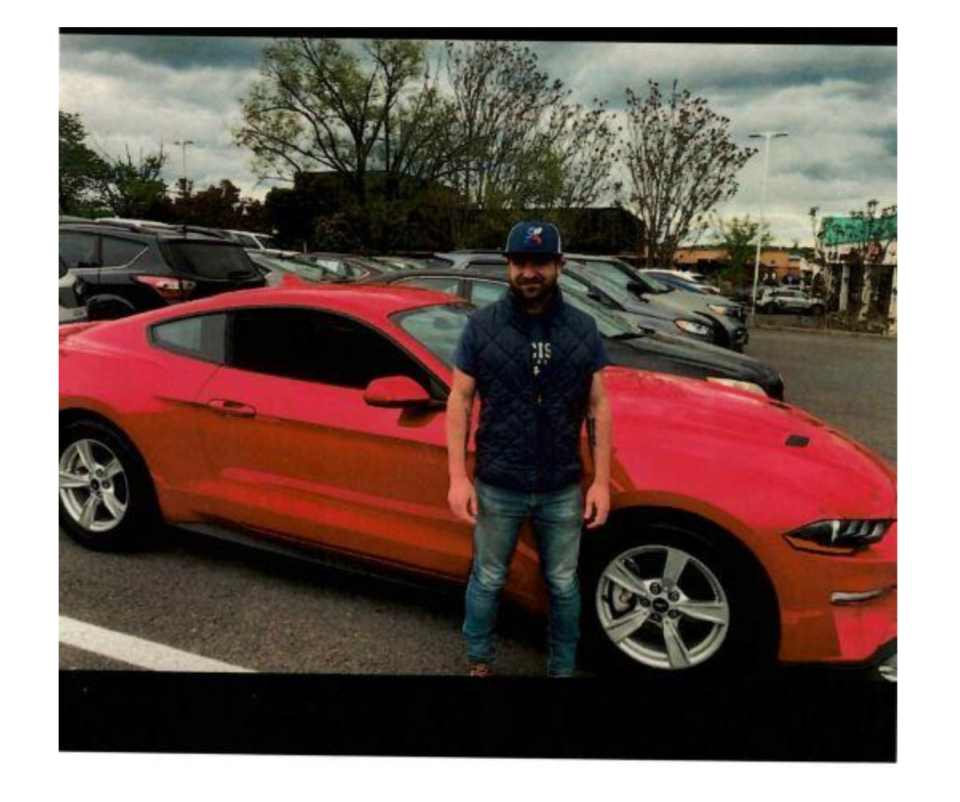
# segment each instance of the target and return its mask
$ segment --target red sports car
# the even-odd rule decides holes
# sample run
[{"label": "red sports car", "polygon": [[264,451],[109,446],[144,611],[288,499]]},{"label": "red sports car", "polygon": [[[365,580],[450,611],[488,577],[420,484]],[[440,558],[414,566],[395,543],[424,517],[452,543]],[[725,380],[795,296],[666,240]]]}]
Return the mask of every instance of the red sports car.
[{"label": "red sports car", "polygon": [[[348,285],[307,288],[283,287],[226,294],[111,322],[60,327],[60,520],[71,537],[92,548],[122,547],[157,520],[202,533],[245,539],[465,583],[470,569],[472,531],[448,510],[444,411],[454,347],[472,307],[428,290]],[[585,533],[581,566],[584,591],[584,654],[647,669],[694,670],[748,662],[870,664],[894,656],[896,628],[896,479],[894,470],[871,452],[807,414],[780,402],[704,382],[610,367],[606,378],[614,419],[611,519],[603,530]],[[530,531],[524,533],[506,591],[517,603],[542,612],[547,600]]]}]

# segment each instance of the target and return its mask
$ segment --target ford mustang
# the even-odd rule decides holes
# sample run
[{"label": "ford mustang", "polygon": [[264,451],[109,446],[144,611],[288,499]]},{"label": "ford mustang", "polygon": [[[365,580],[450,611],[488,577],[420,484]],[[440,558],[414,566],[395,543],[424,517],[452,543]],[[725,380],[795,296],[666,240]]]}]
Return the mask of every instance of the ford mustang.
[{"label": "ford mustang", "polygon": [[[60,523],[73,538],[92,549],[121,548],[157,523],[368,566],[376,573],[409,572],[451,583],[465,583],[470,569],[472,532],[448,510],[444,417],[453,350],[472,307],[441,293],[413,288],[335,285],[307,288],[288,286],[229,293],[110,322],[67,324],[59,330]],[[795,407],[755,394],[691,379],[608,367],[606,381],[613,413],[612,514],[605,528],[584,533],[581,568],[584,602],[582,658],[631,670],[697,673],[725,665],[792,663],[867,665],[896,657],[896,478],[893,469],[861,445]],[[531,531],[523,532],[506,591],[519,605],[542,613],[547,601]],[[589,448],[584,447],[587,483],[590,479]]]}]

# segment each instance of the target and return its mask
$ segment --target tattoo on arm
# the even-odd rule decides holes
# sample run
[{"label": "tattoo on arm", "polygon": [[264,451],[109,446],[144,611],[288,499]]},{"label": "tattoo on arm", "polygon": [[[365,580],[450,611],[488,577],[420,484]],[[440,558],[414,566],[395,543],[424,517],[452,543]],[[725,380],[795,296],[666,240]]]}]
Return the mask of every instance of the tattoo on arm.
[{"label": "tattoo on arm", "polygon": [[588,416],[586,420],[588,439],[591,448],[591,452],[595,453],[596,449],[596,420],[594,417]]}]

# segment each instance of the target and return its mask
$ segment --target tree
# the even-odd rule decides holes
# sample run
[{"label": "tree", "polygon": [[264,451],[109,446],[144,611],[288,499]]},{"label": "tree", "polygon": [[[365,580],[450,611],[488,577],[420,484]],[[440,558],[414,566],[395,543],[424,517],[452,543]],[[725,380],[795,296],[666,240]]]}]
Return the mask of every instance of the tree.
[{"label": "tree", "polygon": [[710,109],[706,99],[692,96],[688,89],[680,90],[675,80],[668,98],[663,95],[657,82],[651,81],[645,98],[627,89],[627,135],[624,147],[624,159],[630,179],[626,202],[644,223],[639,248],[647,263],[670,268],[678,244],[692,236],[697,237],[707,226],[707,214],[719,203],[733,197],[740,188],[735,177],[757,150],[735,145],[729,134],[730,120]]},{"label": "tree", "polygon": [[161,176],[167,157],[161,144],[159,152],[145,155],[141,152],[135,161],[127,146],[124,157],[112,157],[104,155],[104,168],[95,181],[99,200],[114,216],[130,218],[150,217],[164,203],[167,187]]},{"label": "tree", "polygon": [[[234,133],[235,141],[254,152],[254,169],[259,177],[294,181],[299,175],[326,169],[346,178],[353,198],[340,210],[338,224],[355,228],[364,241],[374,227],[385,238],[380,247],[388,247],[395,227],[402,227],[411,202],[404,194],[410,186],[403,178],[435,179],[448,160],[443,155],[451,145],[452,108],[439,91],[436,71],[431,75],[424,42],[377,39],[361,43],[357,52],[332,39],[282,39],[264,48],[260,79],[251,86],[243,102],[243,123]],[[368,206],[370,176],[377,175],[382,202]]]},{"label": "tree", "polygon": [[725,222],[720,216],[715,219],[714,237],[724,251],[726,264],[723,270],[723,278],[735,284],[744,284],[752,281],[753,271],[752,266],[755,262],[758,235],[760,236],[761,250],[770,245],[772,239],[769,228],[769,224],[764,221],[761,234],[761,222],[752,220],[748,214],[745,218],[732,217]]},{"label": "tree", "polygon": [[66,214],[82,215],[90,212],[93,204],[96,185],[106,166],[104,162],[85,142],[87,134],[79,114],[73,114],[59,110],[59,205],[61,213]]},{"label": "tree", "polygon": [[447,71],[453,95],[456,147],[448,154],[453,160],[449,180],[463,199],[467,220],[474,220],[473,210],[484,210],[485,223],[499,227],[496,212],[590,207],[611,190],[610,174],[617,157],[617,136],[605,104],[595,99],[591,109],[569,102],[571,91],[539,69],[537,57],[530,49],[511,42],[483,41],[466,44],[447,44]]},{"label": "tree", "polygon": [[443,107],[435,81],[430,80],[423,42],[374,40],[362,44],[360,55],[347,49],[338,40],[301,38],[279,40],[264,49],[260,80],[253,84],[243,102],[243,124],[233,133],[238,144],[250,148],[255,155],[254,168],[259,176],[291,181],[299,173],[325,168],[350,178],[359,205],[366,200],[366,176],[369,170],[381,170],[393,180],[400,175],[430,171],[429,145],[441,142]]}]

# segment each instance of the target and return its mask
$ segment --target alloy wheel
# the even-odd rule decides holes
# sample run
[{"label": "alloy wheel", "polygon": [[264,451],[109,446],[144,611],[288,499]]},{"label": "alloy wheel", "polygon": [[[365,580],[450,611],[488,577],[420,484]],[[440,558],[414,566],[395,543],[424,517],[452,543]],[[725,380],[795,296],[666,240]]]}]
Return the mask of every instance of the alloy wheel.
[{"label": "alloy wheel", "polygon": [[124,468],[112,450],[101,442],[93,439],[81,439],[70,444],[60,457],[59,470],[59,495],[64,508],[73,521],[86,531],[93,533],[102,533],[110,531],[120,524],[126,514],[130,496],[130,488]]},{"label": "alloy wheel", "polygon": [[603,571],[596,591],[596,608],[602,630],[616,647],[638,663],[655,668],[679,670],[703,664],[717,654],[726,638],[730,621],[730,607],[727,595],[715,573],[701,560],[680,548],[657,545],[634,547],[616,556]]}]

